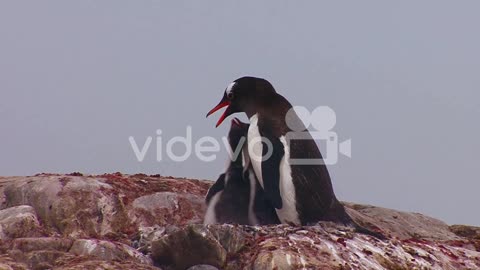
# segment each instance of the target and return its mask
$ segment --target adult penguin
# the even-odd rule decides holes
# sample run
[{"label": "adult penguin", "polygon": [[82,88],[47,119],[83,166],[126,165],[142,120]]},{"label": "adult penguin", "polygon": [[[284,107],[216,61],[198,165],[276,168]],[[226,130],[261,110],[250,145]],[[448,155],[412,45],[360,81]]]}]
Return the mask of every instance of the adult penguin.
[{"label": "adult penguin", "polygon": [[[256,175],[264,191],[267,198],[275,208],[281,223],[300,225],[307,225],[322,221],[331,221],[354,226],[358,231],[376,235],[357,225],[346,212],[344,207],[335,196],[327,167],[322,163],[315,164],[295,165],[291,164],[292,159],[324,160],[315,142],[301,120],[292,109],[292,105],[282,95],[278,94],[270,82],[262,78],[250,77],[243,77],[234,81],[227,87],[221,100],[207,115],[207,117],[222,108],[227,107],[217,123],[217,127],[230,115],[239,112],[244,112],[250,120],[250,126],[248,132],[248,141],[249,155]],[[290,126],[295,126],[297,131],[301,131],[303,135],[301,140],[289,140],[287,135],[291,131]]]}]

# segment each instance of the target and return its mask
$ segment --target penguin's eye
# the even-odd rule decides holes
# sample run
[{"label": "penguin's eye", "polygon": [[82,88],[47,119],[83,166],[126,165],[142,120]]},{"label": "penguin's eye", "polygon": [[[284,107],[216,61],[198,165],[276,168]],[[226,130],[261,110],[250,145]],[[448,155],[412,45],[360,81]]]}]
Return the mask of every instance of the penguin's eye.
[{"label": "penguin's eye", "polygon": [[234,95],[232,91],[231,91],[227,93],[227,97],[230,101],[231,100],[234,98]]}]

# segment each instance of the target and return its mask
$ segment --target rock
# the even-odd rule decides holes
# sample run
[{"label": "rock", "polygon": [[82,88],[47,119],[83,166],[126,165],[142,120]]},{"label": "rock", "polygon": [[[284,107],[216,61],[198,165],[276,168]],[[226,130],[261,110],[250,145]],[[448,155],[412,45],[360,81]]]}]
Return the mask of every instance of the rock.
[{"label": "rock", "polygon": [[80,261],[73,259],[71,261],[62,263],[61,265],[55,268],[55,270],[117,270],[121,269],[128,270],[161,270],[161,268],[151,266],[137,263],[133,262],[124,261],[118,262],[120,261],[110,261],[94,260]]},{"label": "rock", "polygon": [[[325,227],[306,227],[301,230],[294,230],[290,227],[277,226],[276,228],[268,228],[274,230],[276,237],[270,237],[261,241],[257,245],[258,254],[255,259],[252,268],[257,270],[276,269],[334,269],[338,267],[340,262],[331,251],[338,243],[329,237],[331,224],[325,223]],[[318,240],[324,238],[330,239],[333,243]],[[264,232],[271,235],[272,233]]]},{"label": "rock", "polygon": [[51,269],[54,267],[56,260],[63,256],[68,255],[64,252],[53,250],[36,250],[38,251],[20,254],[13,256],[17,261],[21,261],[25,263],[28,267],[30,269],[36,270]]},{"label": "rock", "polygon": [[4,255],[0,255],[0,270],[25,270],[27,269],[27,265],[23,264],[24,263],[17,262],[12,258],[9,256],[5,254]]},{"label": "rock", "polygon": [[437,219],[420,214],[404,212],[375,206],[346,203],[347,211],[350,216],[358,223],[368,228],[377,229],[393,237],[397,237],[401,239],[418,238],[432,240],[440,240],[444,241],[451,240],[460,240],[458,236],[451,232],[449,226],[445,223]]},{"label": "rock", "polygon": [[147,227],[157,225],[164,226],[170,224],[177,224],[181,225],[188,224],[202,223],[205,210],[204,196],[188,194],[178,194],[171,192],[158,192],[153,194],[143,196],[138,198],[133,201],[130,215],[137,224]]},{"label": "rock", "polygon": [[166,229],[167,228],[156,225],[157,226],[148,227],[144,227],[140,226],[139,229],[138,235],[134,240],[132,244],[132,246],[141,252],[145,254],[150,253],[151,243],[163,237],[166,231]]},{"label": "rock", "polygon": [[461,225],[453,225],[449,227],[450,231],[461,237],[463,237],[474,240],[480,240],[480,227]]},{"label": "rock", "polygon": [[7,253],[18,262],[22,262],[31,269],[51,269],[55,263],[56,260],[61,257],[67,255],[66,253],[71,246],[73,241],[69,239],[43,237],[41,238],[18,238],[13,241],[12,249]]},{"label": "rock", "polygon": [[276,250],[272,251],[263,251],[258,254],[253,265],[252,269],[256,270],[285,269],[311,269],[315,268],[320,269],[331,269],[335,266],[331,265],[320,264],[319,262],[311,262],[313,258],[306,258],[298,253],[285,250]]},{"label": "rock", "polygon": [[196,265],[194,266],[193,266],[187,269],[188,270],[218,270],[218,268],[208,265]]},{"label": "rock", "polygon": [[[445,269],[453,269],[470,268],[478,268],[480,264],[479,252],[464,248],[422,240],[418,241],[413,240],[401,241],[397,240],[381,241],[371,237],[359,234],[341,236],[342,232],[338,235],[329,232],[337,225],[325,223],[320,226],[304,227],[300,230],[283,227],[275,229],[269,228],[268,238],[257,243],[255,249],[258,253],[252,267],[256,269],[297,269],[301,268],[312,269],[428,269],[432,268]],[[328,229],[324,227],[334,226]]]},{"label": "rock", "polygon": [[[19,181],[5,187],[5,192],[7,205],[29,204],[34,208],[40,218],[47,228],[52,229],[64,236],[77,237],[95,237],[99,235],[105,235],[113,231],[111,227],[114,221],[108,219],[120,216],[122,214],[112,215],[116,200],[115,196],[111,196],[108,191],[112,189],[110,185],[103,183],[100,179],[84,177],[64,177],[52,176],[42,177],[41,176],[28,178],[24,181]],[[122,207],[117,207],[115,210],[120,212]]]},{"label": "rock", "polygon": [[21,206],[11,207],[6,209],[0,210],[0,239],[8,239],[22,237],[37,236],[41,235],[41,228],[34,209],[30,206],[26,205],[19,205]]},{"label": "rock", "polygon": [[244,227],[229,225],[191,225],[184,228],[172,231],[162,238],[152,243],[152,257],[157,264],[174,269],[184,269],[198,265],[208,265],[211,267],[217,267],[221,269],[225,269],[225,261],[227,257],[233,258],[237,254],[251,242],[251,236],[247,233],[243,231]]},{"label": "rock", "polygon": [[152,243],[152,257],[157,264],[174,269],[186,269],[192,266],[204,264],[222,268],[226,261],[227,251],[214,236],[207,227],[200,225],[190,225],[158,240]]},{"label": "rock", "polygon": [[40,238],[18,238],[13,241],[12,249],[16,249],[22,252],[30,252],[40,250],[55,250],[64,252],[68,252],[71,247],[73,243],[72,239],[61,238],[47,237]]},{"label": "rock", "polygon": [[[196,180],[149,177],[142,175],[134,177],[117,174],[107,174],[100,176],[83,176],[77,173],[70,175],[60,175],[44,174],[31,177],[20,178],[15,177],[11,182],[4,178],[0,179],[4,186],[0,188],[3,192],[3,208],[20,205],[28,205],[32,206],[45,227],[54,234],[59,234],[66,237],[81,238],[102,238],[117,239],[136,232],[141,227],[175,223],[180,225],[202,222],[204,209],[203,197],[209,187],[207,183]],[[177,211],[179,206],[183,211]]]},{"label": "rock", "polygon": [[86,256],[93,257],[100,260],[107,261],[128,261],[135,262],[141,264],[151,265],[152,263],[150,259],[141,253],[130,247],[124,244],[110,241],[104,241],[93,239],[81,239],[75,241],[69,251],[71,253],[78,256]]},{"label": "rock", "polygon": [[6,264],[0,263],[0,270],[13,270],[13,268]]},{"label": "rock", "polygon": [[57,194],[60,192],[62,185],[59,180],[60,177],[50,176],[43,177],[30,177],[22,179],[18,179],[6,185],[4,189],[5,199],[5,207],[8,207],[20,205],[29,205],[33,207],[38,215],[38,217],[44,221],[45,225],[50,225],[48,217],[53,206],[58,200]]},{"label": "rock", "polygon": [[261,226],[201,225],[205,210],[203,198],[212,182],[159,176],[113,174],[95,176],[76,173],[68,175],[44,174],[28,177],[0,177],[0,269],[158,269],[223,270],[256,269],[480,269],[480,228],[462,225],[450,226],[439,220],[420,214],[403,212],[379,207],[346,203],[347,210],[358,223],[367,228],[380,231],[387,236],[387,240],[380,240],[370,236],[356,233],[353,229],[329,222],[320,222],[314,226],[295,226],[283,225]]},{"label": "rock", "polygon": [[243,230],[236,227],[232,225],[224,224],[226,225],[208,225],[207,227],[214,237],[221,245],[225,249],[229,255],[233,255],[237,253],[244,248],[247,243],[248,234],[243,231]]}]

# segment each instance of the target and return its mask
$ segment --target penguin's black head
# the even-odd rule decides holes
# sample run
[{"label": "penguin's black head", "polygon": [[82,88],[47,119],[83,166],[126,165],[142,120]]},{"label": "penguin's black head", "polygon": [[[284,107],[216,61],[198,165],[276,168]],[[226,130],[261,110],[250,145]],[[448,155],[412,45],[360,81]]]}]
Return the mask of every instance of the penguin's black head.
[{"label": "penguin's black head", "polygon": [[242,77],[232,82],[226,89],[222,99],[217,106],[214,107],[207,115],[207,117],[222,108],[227,106],[227,108],[216,124],[216,128],[223,122],[225,118],[232,114],[239,112],[245,112],[249,118],[256,113],[258,107],[262,104],[267,103],[272,99],[276,92],[272,85],[265,79],[253,77]]},{"label": "penguin's black head", "polygon": [[243,168],[242,161],[243,154],[242,150],[247,140],[247,136],[249,125],[240,121],[238,118],[233,118],[231,123],[231,127],[228,136],[228,141],[231,149],[232,159],[229,167],[239,168]]}]

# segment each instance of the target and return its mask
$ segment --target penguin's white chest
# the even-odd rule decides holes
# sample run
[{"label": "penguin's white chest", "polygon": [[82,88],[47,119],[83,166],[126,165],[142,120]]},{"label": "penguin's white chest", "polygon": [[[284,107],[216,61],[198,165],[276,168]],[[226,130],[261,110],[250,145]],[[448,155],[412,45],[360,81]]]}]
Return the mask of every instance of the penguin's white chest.
[{"label": "penguin's white chest", "polygon": [[[285,154],[281,161],[278,169],[280,170],[280,193],[282,200],[282,209],[276,209],[277,215],[282,223],[293,223],[299,225],[301,224],[296,206],[296,194],[291,172],[290,161],[290,148],[286,139],[285,136],[279,138],[283,145]],[[261,141],[262,140],[258,125],[258,115],[254,114],[250,119],[250,126],[248,132],[248,149],[251,162],[260,185],[264,188],[264,181],[269,181],[269,179],[263,179],[262,172],[262,157],[263,147]]]},{"label": "penguin's white chest", "polygon": [[250,125],[248,131],[247,137],[248,145],[248,153],[250,161],[251,162],[258,180],[262,188],[264,187],[263,179],[262,177],[261,160],[263,148],[261,141],[261,137],[258,126],[258,117],[256,114],[250,118]]}]

